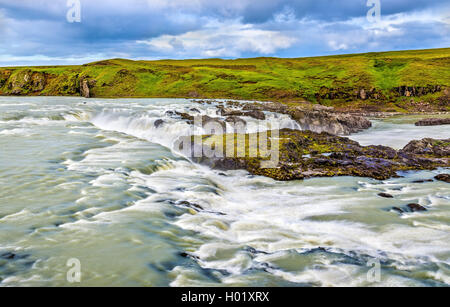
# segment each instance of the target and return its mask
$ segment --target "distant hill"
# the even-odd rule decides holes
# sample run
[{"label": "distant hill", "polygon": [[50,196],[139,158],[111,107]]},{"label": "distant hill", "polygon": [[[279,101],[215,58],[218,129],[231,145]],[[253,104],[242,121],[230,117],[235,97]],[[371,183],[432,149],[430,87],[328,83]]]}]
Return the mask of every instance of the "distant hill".
[{"label": "distant hill", "polygon": [[0,68],[0,95],[25,95],[107,97],[111,98],[128,97],[213,98],[256,100],[273,100],[287,102],[307,101],[346,108],[361,107],[397,111],[430,108],[449,110],[450,68],[450,48],[439,49],[374,53],[304,58],[259,58],[228,60],[215,59],[189,60],[136,61],[121,59],[113,59],[76,66],[18,67]]}]

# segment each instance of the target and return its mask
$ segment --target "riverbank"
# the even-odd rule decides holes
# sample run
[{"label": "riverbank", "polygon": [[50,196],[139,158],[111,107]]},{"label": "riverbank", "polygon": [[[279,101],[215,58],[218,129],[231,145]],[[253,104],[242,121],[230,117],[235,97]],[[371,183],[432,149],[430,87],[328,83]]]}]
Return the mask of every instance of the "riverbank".
[{"label": "riverbank", "polygon": [[122,59],[105,60],[78,66],[20,67],[0,68],[0,95],[17,96],[75,96],[105,98],[203,98],[274,101],[289,105],[307,102],[324,106],[331,106],[342,112],[362,111],[367,112],[450,112],[450,90],[449,71],[450,48],[439,49],[374,53],[321,57],[288,59],[276,58],[262,58],[227,60],[215,59],[187,60],[134,61]]}]

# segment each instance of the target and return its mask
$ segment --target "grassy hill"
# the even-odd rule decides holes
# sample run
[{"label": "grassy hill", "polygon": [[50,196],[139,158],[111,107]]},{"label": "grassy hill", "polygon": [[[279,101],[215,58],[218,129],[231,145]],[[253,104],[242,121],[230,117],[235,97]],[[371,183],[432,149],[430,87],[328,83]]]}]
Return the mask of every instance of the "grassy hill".
[{"label": "grassy hill", "polygon": [[108,60],[77,66],[19,67],[0,68],[0,95],[29,95],[72,96],[87,95],[88,90],[90,97],[166,97],[219,98],[261,100],[274,100],[288,102],[307,101],[341,107],[371,106],[378,109],[409,110],[421,105],[429,105],[443,109],[449,110],[450,67],[450,48],[440,49],[360,54],[320,57],[287,59],[275,58],[259,58],[228,60],[217,59],[189,60],[136,61],[121,59]]}]

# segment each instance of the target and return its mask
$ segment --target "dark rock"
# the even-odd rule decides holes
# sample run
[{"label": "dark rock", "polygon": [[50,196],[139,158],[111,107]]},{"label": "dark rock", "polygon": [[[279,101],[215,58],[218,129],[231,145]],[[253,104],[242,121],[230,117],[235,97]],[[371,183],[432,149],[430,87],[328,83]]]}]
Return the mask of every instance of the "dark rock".
[{"label": "dark rock", "polygon": [[160,119],[159,119],[155,121],[154,124],[155,127],[158,128],[164,124],[165,123],[164,120]]},{"label": "dark rock", "polygon": [[391,209],[397,212],[402,214],[403,212],[404,214],[404,210],[400,208],[396,207],[394,207]]},{"label": "dark rock", "polygon": [[244,132],[239,130],[245,130],[245,128],[247,124],[247,122],[241,118],[236,116],[230,116],[224,121],[230,124],[234,129],[235,132]]},{"label": "dark rock", "polygon": [[418,204],[412,203],[413,204],[408,204],[407,207],[413,212],[420,212],[427,211],[427,209],[422,206]]},{"label": "dark rock", "polygon": [[416,126],[429,126],[446,125],[450,125],[450,118],[430,118],[428,119],[424,119],[415,123]]},{"label": "dark rock", "polygon": [[432,179],[429,179],[425,180],[416,180],[411,183],[420,183],[433,182],[433,180]]},{"label": "dark rock", "polygon": [[247,116],[260,120],[265,120],[266,118],[265,114],[261,111],[255,110],[251,110],[253,111],[245,112],[245,116]]},{"label": "dark rock", "polygon": [[424,138],[426,139],[412,141],[405,146],[401,151],[401,153],[407,153],[405,154],[412,153],[418,155],[431,155],[437,157],[450,157],[450,139],[439,140],[428,138]]},{"label": "dark rock", "polygon": [[450,174],[441,174],[434,177],[436,178],[434,179],[445,182],[450,183]]},{"label": "dark rock", "polygon": [[3,254],[2,253],[1,258],[10,260],[15,258],[16,256],[16,254],[9,252]]},{"label": "dark rock", "polygon": [[372,123],[366,118],[362,116],[340,113],[334,112],[332,109],[315,106],[309,109],[308,108],[296,107],[287,109],[284,113],[288,114],[301,125],[302,129],[320,133],[325,132],[337,135],[347,135],[358,132],[371,127]]},{"label": "dark rock", "polygon": [[226,108],[219,106],[218,106],[220,113],[223,116],[244,116],[245,112],[241,110],[235,110]]},{"label": "dark rock", "polygon": [[180,206],[189,208],[193,209],[198,212],[201,211],[205,210],[204,209],[203,207],[197,204],[191,203],[187,201],[180,201],[182,202],[178,202],[177,205]]},{"label": "dark rock", "polygon": [[394,198],[394,196],[390,195],[392,194],[384,193],[379,193],[378,196],[385,198]]}]

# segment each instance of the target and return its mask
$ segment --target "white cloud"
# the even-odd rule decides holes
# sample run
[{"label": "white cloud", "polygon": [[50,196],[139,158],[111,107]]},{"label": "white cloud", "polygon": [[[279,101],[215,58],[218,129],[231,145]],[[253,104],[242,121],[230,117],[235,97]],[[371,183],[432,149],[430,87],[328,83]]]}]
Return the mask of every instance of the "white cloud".
[{"label": "white cloud", "polygon": [[178,35],[164,35],[144,41],[138,41],[138,43],[145,44],[155,51],[175,55],[179,57],[187,56],[200,57],[237,57],[246,52],[255,53],[266,55],[274,54],[279,50],[291,47],[298,40],[280,31],[275,31],[259,29],[250,24],[244,24],[235,20],[230,22],[226,22],[210,21],[202,30],[193,31]]}]

